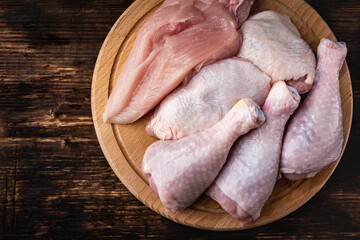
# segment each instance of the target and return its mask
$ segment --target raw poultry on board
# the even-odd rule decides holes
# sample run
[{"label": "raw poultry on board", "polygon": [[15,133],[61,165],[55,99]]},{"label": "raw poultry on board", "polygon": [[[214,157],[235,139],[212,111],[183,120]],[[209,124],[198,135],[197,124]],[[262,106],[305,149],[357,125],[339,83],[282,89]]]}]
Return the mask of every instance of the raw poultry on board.
[{"label": "raw poultry on board", "polygon": [[[256,220],[273,189],[280,172],[290,180],[311,177],[339,158],[343,142],[341,101],[339,87],[339,73],[347,52],[345,43],[322,39],[317,52],[317,67],[315,56],[311,48],[301,37],[299,32],[288,16],[272,11],[264,11],[247,18],[254,0],[165,0],[158,10],[147,20],[141,28],[109,99],[103,117],[105,122],[125,124],[134,122],[159,104],[146,128],[149,134],[162,139],[149,146],[143,158],[142,172],[166,209],[172,213],[190,206],[204,191],[244,226],[248,222]],[[298,109],[300,94],[310,92]],[[287,121],[296,109],[286,129]]]}]

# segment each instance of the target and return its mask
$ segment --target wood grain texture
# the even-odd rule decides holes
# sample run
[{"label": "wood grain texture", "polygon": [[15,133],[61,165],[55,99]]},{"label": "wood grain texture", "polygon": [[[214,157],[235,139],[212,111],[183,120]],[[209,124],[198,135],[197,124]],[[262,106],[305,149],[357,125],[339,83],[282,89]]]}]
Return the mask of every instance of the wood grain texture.
[{"label": "wood grain texture", "polygon": [[67,1],[63,0],[35,1],[0,1],[0,188],[0,239],[32,239],[36,238],[51,239],[106,239],[110,238],[129,239],[315,239],[360,239],[360,175],[359,150],[360,140],[360,44],[359,37],[360,9],[359,2],[354,0],[348,1],[333,0],[325,1],[307,1],[326,21],[338,39],[346,42],[349,49],[347,60],[351,74],[354,97],[354,117],[349,141],[341,161],[324,188],[306,204],[290,215],[275,222],[255,229],[227,232],[214,232],[195,229],[178,224],[162,217],[141,203],[122,185],[109,166],[98,144],[92,123],[90,101],[91,80],[97,55],[109,30],[131,1],[106,0],[102,1]]},{"label": "wood grain texture", "polygon": [[[130,191],[136,197],[150,208],[173,221],[197,228],[216,230],[237,230],[261,226],[283,217],[297,209],[309,200],[323,186],[334,170],[339,161],[327,168],[312,178],[305,180],[294,182],[283,179],[277,182],[272,193],[261,212],[261,216],[254,222],[244,227],[240,227],[239,221],[235,219],[221,208],[219,204],[204,195],[191,206],[173,215],[168,214],[157,195],[152,191],[147,181],[141,174],[141,162],[146,149],[157,140],[146,133],[145,127],[152,113],[131,124],[123,125],[104,123],[102,118],[109,95],[112,90],[129,54],[138,32],[143,23],[147,20],[162,2],[162,0],[152,0],[150,1],[135,1],[123,14],[114,25],[103,44],[98,57],[94,72],[92,87],[92,107],[95,129],[102,149],[111,167],[122,182]],[[302,36],[310,45],[315,52],[321,38],[328,37],[335,40],[335,36],[320,16],[307,4],[301,0],[290,1],[276,0],[257,0],[252,9],[252,14],[267,10],[273,10],[291,16],[292,22],[296,25]],[[350,132],[353,104],[351,82],[346,62],[340,73],[340,85],[343,111],[344,149]]]}]

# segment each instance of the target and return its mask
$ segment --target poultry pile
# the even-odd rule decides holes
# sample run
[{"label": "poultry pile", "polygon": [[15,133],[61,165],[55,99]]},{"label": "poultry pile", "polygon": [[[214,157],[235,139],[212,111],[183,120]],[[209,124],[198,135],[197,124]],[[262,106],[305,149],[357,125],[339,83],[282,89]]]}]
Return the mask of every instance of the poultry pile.
[{"label": "poultry pile", "polygon": [[[143,158],[142,171],[154,192],[158,195],[166,210],[173,213],[188,207],[204,193],[216,201],[243,226],[259,217],[262,209],[280,175],[293,181],[314,176],[323,169],[337,160],[341,153],[343,140],[341,100],[339,86],[339,73],[347,52],[345,43],[323,38],[319,43],[316,56],[288,16],[272,11],[264,11],[248,17],[254,0],[165,0],[158,10],[147,20],[141,28],[109,99],[103,117],[106,123],[128,124],[136,121],[156,106],[155,112],[146,126],[147,132],[160,140],[149,146]],[[306,97],[300,104],[301,95],[306,93]]]}]

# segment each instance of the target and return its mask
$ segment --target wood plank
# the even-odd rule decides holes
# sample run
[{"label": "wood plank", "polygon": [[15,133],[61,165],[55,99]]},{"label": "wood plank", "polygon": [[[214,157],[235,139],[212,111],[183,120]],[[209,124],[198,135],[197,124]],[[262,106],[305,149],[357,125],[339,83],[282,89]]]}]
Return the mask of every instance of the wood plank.
[{"label": "wood plank", "polygon": [[328,24],[339,40],[345,41],[349,49],[347,60],[351,74],[354,93],[354,114],[349,143],[338,167],[323,189],[305,205],[285,218],[268,225],[254,229],[228,232],[212,232],[190,228],[173,222],[154,212],[137,200],[121,183],[108,165],[98,144],[91,122],[90,90],[92,74],[98,52],[109,30],[121,14],[133,2],[129,0],[47,1],[32,0],[24,1],[0,0],[0,239],[32,239],[38,237],[49,239],[119,238],[124,239],[308,239],[360,239],[359,173],[360,137],[360,44],[358,35],[360,10],[359,0],[320,0],[306,1],[316,9]]}]

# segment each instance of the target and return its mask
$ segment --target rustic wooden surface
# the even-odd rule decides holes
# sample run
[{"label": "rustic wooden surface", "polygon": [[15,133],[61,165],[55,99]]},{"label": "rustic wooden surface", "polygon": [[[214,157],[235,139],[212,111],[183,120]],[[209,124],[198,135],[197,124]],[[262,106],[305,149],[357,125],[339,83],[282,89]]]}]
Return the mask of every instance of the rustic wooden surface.
[{"label": "rustic wooden surface", "polygon": [[357,160],[360,155],[360,37],[360,5],[357,0],[345,1],[336,0],[322,1],[308,1],[328,23],[338,39],[346,42],[349,49],[347,60],[351,75],[354,94],[354,116],[349,142],[338,167],[324,188],[306,204],[290,215],[269,225],[249,230],[226,232],[213,232],[195,229],[172,222],[160,216],[139,202],[119,181],[109,166],[98,144],[91,118],[90,97],[91,78],[97,55],[101,45],[112,25],[131,2],[116,0],[82,1],[57,0],[41,1],[26,1],[0,0],[0,239],[31,239],[36,237],[47,239],[117,238],[170,239],[225,239],[230,238],[253,239],[360,239],[360,164]]}]

